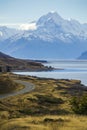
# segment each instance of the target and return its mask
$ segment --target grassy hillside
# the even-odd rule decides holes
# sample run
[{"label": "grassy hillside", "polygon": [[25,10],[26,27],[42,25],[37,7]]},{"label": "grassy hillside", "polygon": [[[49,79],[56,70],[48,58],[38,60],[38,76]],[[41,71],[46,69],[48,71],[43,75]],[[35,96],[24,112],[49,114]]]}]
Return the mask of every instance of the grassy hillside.
[{"label": "grassy hillside", "polygon": [[15,82],[10,78],[5,76],[0,76],[0,95],[3,94],[14,92],[24,88],[25,87]]},{"label": "grassy hillside", "polygon": [[23,81],[23,80],[35,84],[36,88],[31,92],[5,99],[1,99],[0,102],[0,124],[1,130],[46,130],[87,130],[87,116],[77,115],[72,111],[70,102],[73,96],[79,96],[78,97],[85,93],[87,96],[87,88],[84,86],[80,84],[82,83],[78,80],[63,80],[45,79],[28,76],[22,76],[12,75],[14,74],[10,75],[12,79],[19,79]]}]

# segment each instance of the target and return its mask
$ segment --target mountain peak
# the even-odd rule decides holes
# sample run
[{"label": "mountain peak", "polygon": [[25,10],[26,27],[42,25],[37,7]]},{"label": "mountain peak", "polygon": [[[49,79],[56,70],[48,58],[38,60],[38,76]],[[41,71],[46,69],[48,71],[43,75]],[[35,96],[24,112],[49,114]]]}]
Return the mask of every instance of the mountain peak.
[{"label": "mountain peak", "polygon": [[59,14],[55,11],[51,11],[46,14],[46,15],[55,16],[53,15],[57,15]]},{"label": "mountain peak", "polygon": [[49,14],[44,15],[53,19],[57,18],[58,19],[62,19],[60,15],[56,12],[50,11],[52,12],[47,13]]},{"label": "mountain peak", "polygon": [[44,25],[45,23],[50,21],[50,20],[54,21],[55,24],[58,24],[63,21],[62,17],[56,12],[52,11],[50,12],[45,15],[44,15],[38,19],[40,20],[37,21],[37,25]]}]

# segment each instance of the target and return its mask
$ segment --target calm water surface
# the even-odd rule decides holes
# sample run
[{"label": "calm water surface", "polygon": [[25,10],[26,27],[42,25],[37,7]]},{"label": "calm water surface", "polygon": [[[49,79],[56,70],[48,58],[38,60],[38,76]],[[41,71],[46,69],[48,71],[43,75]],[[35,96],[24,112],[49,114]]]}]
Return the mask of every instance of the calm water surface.
[{"label": "calm water surface", "polygon": [[56,68],[60,68],[64,70],[56,70],[52,71],[48,72],[50,71],[44,72],[14,72],[17,74],[24,75],[28,75],[42,77],[48,78],[63,79],[77,79],[82,81],[82,84],[85,84],[87,87],[87,61],[49,61],[49,62],[44,64],[44,65],[49,66],[55,67]]}]

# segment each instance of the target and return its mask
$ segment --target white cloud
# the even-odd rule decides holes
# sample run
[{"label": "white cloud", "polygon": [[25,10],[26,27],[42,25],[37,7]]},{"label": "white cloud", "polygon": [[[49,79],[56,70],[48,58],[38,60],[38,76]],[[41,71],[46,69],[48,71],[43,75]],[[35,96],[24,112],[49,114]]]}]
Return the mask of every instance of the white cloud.
[{"label": "white cloud", "polygon": [[4,23],[6,24],[0,24],[0,26],[6,26],[12,28],[14,28],[22,30],[35,30],[37,28],[36,23],[28,23],[30,24],[26,23],[6,23],[8,24]]},{"label": "white cloud", "polygon": [[36,27],[36,23],[30,23],[28,24],[24,23],[26,24],[21,24],[19,28],[19,29],[24,30],[34,30],[38,27]]}]

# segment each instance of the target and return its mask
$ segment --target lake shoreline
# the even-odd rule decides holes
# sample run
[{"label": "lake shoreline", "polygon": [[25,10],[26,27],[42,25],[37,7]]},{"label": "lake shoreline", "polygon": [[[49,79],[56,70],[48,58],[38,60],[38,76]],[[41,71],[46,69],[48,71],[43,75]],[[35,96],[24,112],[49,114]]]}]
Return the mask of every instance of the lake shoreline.
[{"label": "lake shoreline", "polygon": [[71,61],[66,62],[68,61],[60,61],[56,62],[54,61],[50,63],[45,63],[42,65],[47,66],[52,66],[53,69],[49,71],[50,70],[46,71],[33,71],[27,72],[29,71],[23,72],[14,72],[21,75],[28,75],[40,77],[44,78],[48,78],[61,79],[74,79],[81,80],[82,84],[86,85],[87,87],[87,79],[86,81],[87,73],[87,61],[79,61],[75,60],[77,61],[74,60],[73,62]]}]

